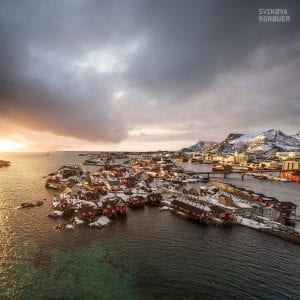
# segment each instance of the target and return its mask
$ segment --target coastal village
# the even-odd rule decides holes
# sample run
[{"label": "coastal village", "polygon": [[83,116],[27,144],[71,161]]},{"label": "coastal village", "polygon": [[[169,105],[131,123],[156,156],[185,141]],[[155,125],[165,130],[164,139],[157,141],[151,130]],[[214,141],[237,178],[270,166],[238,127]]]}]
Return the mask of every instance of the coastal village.
[{"label": "coastal village", "polygon": [[300,300],[300,83],[300,0],[255,1],[189,0],[29,0],[25,1],[1,0],[0,4],[1,70],[0,105],[0,300],[88,299],[113,300],[165,299],[184,300],[227,299]]},{"label": "coastal village", "polygon": [[[86,159],[82,165],[65,165],[49,174],[45,184],[46,188],[54,190],[53,201],[49,217],[54,218],[60,218],[64,221],[54,227],[59,230],[74,230],[78,225],[90,228],[100,228],[111,223],[117,218],[125,218],[129,214],[134,214],[134,211],[149,206],[157,207],[159,213],[169,211],[179,216],[192,219],[202,224],[210,224],[228,226],[241,225],[250,227],[282,238],[300,244],[300,232],[293,227],[297,221],[296,204],[235,186],[222,181],[222,175],[227,176],[231,173],[236,173],[242,176],[257,176],[261,180],[267,179],[286,181],[294,180],[300,171],[299,166],[299,153],[277,153],[272,159],[264,157],[249,159],[245,153],[235,153],[231,156],[224,156],[206,155],[201,153],[173,152],[162,151],[143,153],[119,153],[107,152],[91,154],[78,154]],[[211,164],[211,171],[199,172],[187,171],[176,162],[189,162],[193,164]],[[281,165],[280,176],[268,175],[267,171],[278,171]],[[86,171],[85,167],[92,169]],[[218,173],[218,177],[213,176]]]}]

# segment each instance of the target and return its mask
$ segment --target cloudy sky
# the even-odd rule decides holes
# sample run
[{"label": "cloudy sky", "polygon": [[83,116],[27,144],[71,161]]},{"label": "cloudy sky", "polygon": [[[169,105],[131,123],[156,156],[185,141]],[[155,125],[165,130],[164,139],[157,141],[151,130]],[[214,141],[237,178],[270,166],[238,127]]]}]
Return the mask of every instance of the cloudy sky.
[{"label": "cloudy sky", "polygon": [[[23,151],[78,150],[138,150],[177,149],[200,140],[220,141],[230,132],[247,133],[275,128],[292,135],[300,130],[300,8],[299,1],[178,0],[68,0],[22,1],[2,0],[0,6],[0,143],[16,145]],[[258,8],[286,8],[291,19],[291,23],[258,23]]]}]

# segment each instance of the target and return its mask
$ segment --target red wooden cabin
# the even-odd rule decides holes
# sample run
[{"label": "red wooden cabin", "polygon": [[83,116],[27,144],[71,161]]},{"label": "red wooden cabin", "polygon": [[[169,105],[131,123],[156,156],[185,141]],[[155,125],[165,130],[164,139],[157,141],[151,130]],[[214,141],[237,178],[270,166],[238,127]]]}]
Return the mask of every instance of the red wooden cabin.
[{"label": "red wooden cabin", "polygon": [[230,212],[227,210],[222,208],[222,207],[215,205],[210,207],[211,211],[211,215],[216,218],[220,219],[224,221],[229,221],[229,222],[234,220],[234,215]]},{"label": "red wooden cabin", "polygon": [[116,208],[115,204],[111,202],[108,202],[103,204],[103,215],[109,218],[114,218],[116,215]]},{"label": "red wooden cabin", "polygon": [[207,219],[209,215],[209,212],[206,211],[195,206],[193,206],[184,202],[182,202],[178,200],[173,200],[172,203],[172,207],[173,207],[175,211],[183,213],[188,216],[198,221],[205,222]]},{"label": "red wooden cabin", "polygon": [[80,218],[81,218],[85,220],[90,220],[95,216],[95,212],[94,207],[84,204],[78,209],[78,211]]},{"label": "red wooden cabin", "polygon": [[148,195],[147,196],[146,203],[151,206],[158,206],[160,205],[163,198],[161,194],[159,193],[153,193]]},{"label": "red wooden cabin", "polygon": [[116,213],[119,215],[126,215],[127,213],[127,206],[123,201],[119,200],[116,205]]},{"label": "red wooden cabin", "polygon": [[142,196],[132,196],[134,197],[130,197],[128,201],[128,206],[131,208],[143,208],[145,204],[145,198]]}]

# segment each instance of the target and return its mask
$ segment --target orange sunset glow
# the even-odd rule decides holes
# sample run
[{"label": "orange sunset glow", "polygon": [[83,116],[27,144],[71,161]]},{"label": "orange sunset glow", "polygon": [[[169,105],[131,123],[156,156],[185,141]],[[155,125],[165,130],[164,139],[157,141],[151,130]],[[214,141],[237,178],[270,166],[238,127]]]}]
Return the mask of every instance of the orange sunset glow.
[{"label": "orange sunset glow", "polygon": [[[193,145],[199,141],[220,142],[230,133],[251,134],[272,129],[281,130],[290,136],[299,133],[299,60],[295,55],[300,50],[298,27],[290,24],[270,25],[258,22],[256,4],[252,4],[246,14],[242,4],[237,9],[242,11],[238,25],[229,21],[233,12],[230,5],[225,6],[220,17],[207,18],[207,11],[215,11],[214,4],[193,1],[187,6],[183,0],[171,8],[169,19],[160,16],[162,3],[157,1],[145,9],[133,1],[118,1],[118,5],[112,5],[105,1],[95,1],[95,6],[90,12],[90,1],[72,1],[59,9],[61,15],[56,15],[58,2],[50,1],[45,6],[38,1],[32,6],[12,1],[3,2],[3,29],[0,60],[1,69],[0,106],[0,151],[40,152],[63,151],[96,151],[178,150]],[[153,15],[156,19],[148,22],[148,15]],[[46,24],[42,19],[47,19],[51,24]],[[272,26],[281,26],[279,31]],[[182,20],[177,16],[183,12]],[[35,13],[40,10],[41,16]]]},{"label": "orange sunset glow", "polygon": [[51,0],[0,0],[0,300],[37,299],[138,299],[300,299],[300,0]]},{"label": "orange sunset glow", "polygon": [[24,149],[24,145],[16,142],[12,140],[6,139],[2,139],[4,140],[0,140],[0,152],[14,152],[22,149],[23,147]]}]

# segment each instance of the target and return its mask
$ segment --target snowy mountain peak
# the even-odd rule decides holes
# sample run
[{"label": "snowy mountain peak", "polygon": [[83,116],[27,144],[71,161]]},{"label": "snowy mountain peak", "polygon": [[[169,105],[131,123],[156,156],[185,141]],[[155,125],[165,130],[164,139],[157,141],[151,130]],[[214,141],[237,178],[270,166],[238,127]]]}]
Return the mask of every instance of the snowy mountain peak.
[{"label": "snowy mountain peak", "polygon": [[263,136],[270,139],[275,139],[279,136],[285,136],[285,135],[282,131],[273,129],[266,131],[262,133]]},{"label": "snowy mountain peak", "polygon": [[199,151],[202,152],[207,150],[211,147],[217,144],[215,142],[207,141],[199,141],[198,143],[187,148],[188,149],[192,151],[197,151],[195,152]]},{"label": "snowy mountain peak", "polygon": [[226,140],[230,141],[231,140],[235,140],[233,139],[240,138],[242,135],[243,137],[243,134],[231,133],[227,136]]},{"label": "snowy mountain peak", "polygon": [[300,130],[299,132],[291,136],[297,139],[300,139]]},{"label": "snowy mountain peak", "polygon": [[198,144],[205,142],[200,142],[195,145],[189,148],[194,151],[199,151],[215,153],[232,153],[236,151],[243,152],[260,154],[267,153],[274,153],[280,151],[300,151],[300,132],[294,136],[290,136],[285,134],[279,130],[272,129],[267,131],[266,131],[255,134],[244,134],[230,133],[226,138],[226,139],[219,143],[212,143],[208,146],[204,147],[200,147],[199,146],[200,150],[194,150]]}]

